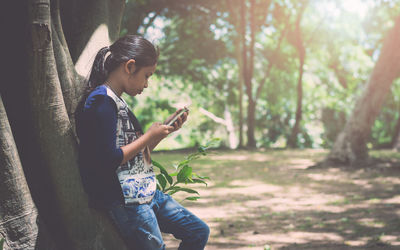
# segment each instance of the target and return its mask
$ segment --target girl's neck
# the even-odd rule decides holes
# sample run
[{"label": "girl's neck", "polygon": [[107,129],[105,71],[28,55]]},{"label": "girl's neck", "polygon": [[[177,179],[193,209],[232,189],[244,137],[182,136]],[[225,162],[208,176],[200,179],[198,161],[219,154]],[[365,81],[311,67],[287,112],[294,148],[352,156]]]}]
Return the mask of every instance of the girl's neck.
[{"label": "girl's neck", "polygon": [[113,79],[108,78],[107,79],[104,83],[107,87],[108,86],[118,97],[122,97],[121,96],[123,92],[122,88],[118,87],[115,83],[116,81],[111,80]]}]

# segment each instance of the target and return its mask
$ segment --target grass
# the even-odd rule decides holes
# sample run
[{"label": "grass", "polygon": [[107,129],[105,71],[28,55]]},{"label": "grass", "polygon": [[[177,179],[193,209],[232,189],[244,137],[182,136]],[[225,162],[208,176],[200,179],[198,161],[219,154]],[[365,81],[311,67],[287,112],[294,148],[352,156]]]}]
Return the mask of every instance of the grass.
[{"label": "grass", "polygon": [[[265,245],[272,249],[400,249],[400,154],[392,151],[372,151],[371,156],[384,159],[374,167],[365,169],[349,169],[344,166],[336,166],[321,168],[308,168],[324,158],[326,150],[268,150],[248,151],[244,150],[232,151],[227,150],[213,151],[206,157],[193,162],[192,167],[196,173],[210,177],[209,186],[200,185],[196,187],[202,197],[198,202],[183,202],[183,205],[205,221],[211,227],[211,235],[206,249],[264,249]],[[154,160],[162,162],[164,166],[171,166],[188,154],[162,152],[153,154]],[[176,249],[179,242],[169,235],[163,235],[169,249]],[[181,200],[178,194],[174,198]]]}]

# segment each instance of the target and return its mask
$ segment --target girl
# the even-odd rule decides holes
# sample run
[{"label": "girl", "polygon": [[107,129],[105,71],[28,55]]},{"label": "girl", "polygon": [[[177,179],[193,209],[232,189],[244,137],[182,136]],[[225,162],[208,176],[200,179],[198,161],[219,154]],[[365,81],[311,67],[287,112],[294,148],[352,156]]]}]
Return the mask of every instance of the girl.
[{"label": "girl", "polygon": [[209,235],[209,228],[205,223],[179,204],[168,195],[156,190],[156,180],[150,157],[150,153],[162,139],[172,132],[178,130],[187,119],[187,112],[171,126],[156,122],[144,134],[138,121],[121,96],[123,92],[131,96],[139,95],[148,85],[148,79],[155,72],[158,56],[158,50],[147,40],[140,36],[128,35],[121,38],[110,46],[100,49],[95,58],[88,82],[87,91],[77,108],[76,117],[76,124],[78,136],[80,141],[79,152],[79,163],[82,180],[85,190],[88,194],[91,207],[105,209],[118,228],[122,237],[130,249],[165,249],[161,232],[171,233],[181,241],[179,249],[204,249]]}]

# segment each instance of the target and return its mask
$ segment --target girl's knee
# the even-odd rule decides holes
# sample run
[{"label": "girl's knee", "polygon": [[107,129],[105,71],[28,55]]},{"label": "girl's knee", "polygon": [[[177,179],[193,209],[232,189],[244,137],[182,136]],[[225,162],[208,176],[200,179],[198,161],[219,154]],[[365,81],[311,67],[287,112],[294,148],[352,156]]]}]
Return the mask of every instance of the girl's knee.
[{"label": "girl's knee", "polygon": [[202,222],[202,226],[200,227],[196,233],[196,237],[198,240],[200,245],[201,245],[205,246],[208,240],[210,233],[210,229],[209,227],[206,223]]},{"label": "girl's knee", "polygon": [[208,225],[204,223],[204,228],[203,226],[202,234],[204,237],[204,238],[208,239],[208,238],[210,234],[210,229]]}]

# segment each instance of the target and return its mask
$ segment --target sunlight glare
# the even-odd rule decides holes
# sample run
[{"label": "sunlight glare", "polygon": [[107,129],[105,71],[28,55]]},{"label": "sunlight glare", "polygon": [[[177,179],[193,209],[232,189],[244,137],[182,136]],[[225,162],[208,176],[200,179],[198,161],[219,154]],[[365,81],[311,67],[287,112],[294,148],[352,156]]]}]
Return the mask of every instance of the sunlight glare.
[{"label": "sunlight glare", "polygon": [[348,0],[342,2],[343,8],[348,12],[357,14],[360,18],[364,18],[365,17],[367,13],[369,8],[368,3],[364,2],[366,1],[358,0]]}]

